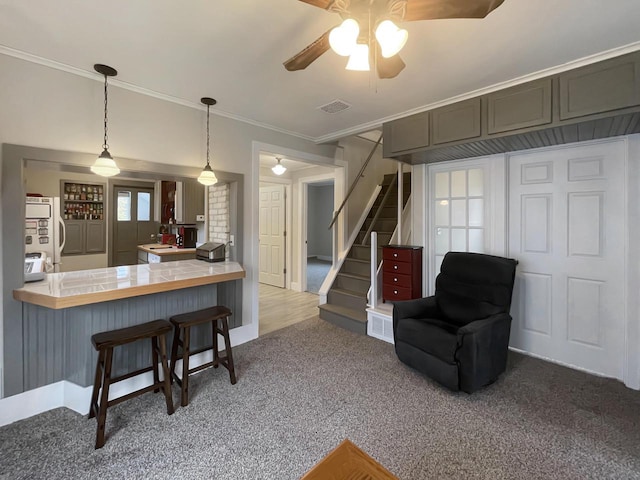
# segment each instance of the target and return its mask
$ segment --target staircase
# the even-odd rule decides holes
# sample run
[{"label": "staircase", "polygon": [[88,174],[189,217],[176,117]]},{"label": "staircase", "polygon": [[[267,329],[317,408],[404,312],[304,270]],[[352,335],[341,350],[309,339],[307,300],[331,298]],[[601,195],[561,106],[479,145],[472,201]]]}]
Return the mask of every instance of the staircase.
[{"label": "staircase", "polygon": [[[382,246],[388,245],[397,224],[397,192],[396,173],[383,176],[382,188],[346,257],[327,295],[327,303],[319,306],[319,316],[326,321],[363,335],[367,334],[367,293],[370,287],[370,268],[371,259],[370,238],[364,238],[374,219],[379,208],[381,213],[376,220],[372,230],[377,232],[378,240],[378,259],[382,257]],[[410,173],[404,173],[403,178],[403,207],[406,203],[410,194]],[[382,205],[386,192],[391,189],[385,204]]]}]

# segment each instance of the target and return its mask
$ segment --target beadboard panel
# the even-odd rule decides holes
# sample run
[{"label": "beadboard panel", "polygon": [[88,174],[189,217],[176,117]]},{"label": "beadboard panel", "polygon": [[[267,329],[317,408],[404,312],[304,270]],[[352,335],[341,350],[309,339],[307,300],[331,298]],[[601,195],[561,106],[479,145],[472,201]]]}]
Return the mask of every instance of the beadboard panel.
[{"label": "beadboard panel", "polygon": [[[161,318],[168,319],[173,315],[205,308],[219,304],[228,305],[234,313],[230,320],[230,329],[241,325],[241,299],[235,299],[236,293],[241,296],[241,289],[237,288],[237,280],[223,284],[210,285],[94,304],[59,310],[23,303],[23,330],[24,390],[28,390],[66,379],[81,386],[92,386],[97,353],[90,340],[92,333],[121,328]],[[151,351],[149,339],[118,347],[114,351],[114,376],[150,365]],[[201,325],[191,330],[191,345],[193,350],[211,343],[211,325]],[[167,352],[169,356],[173,334],[167,335]]]}]

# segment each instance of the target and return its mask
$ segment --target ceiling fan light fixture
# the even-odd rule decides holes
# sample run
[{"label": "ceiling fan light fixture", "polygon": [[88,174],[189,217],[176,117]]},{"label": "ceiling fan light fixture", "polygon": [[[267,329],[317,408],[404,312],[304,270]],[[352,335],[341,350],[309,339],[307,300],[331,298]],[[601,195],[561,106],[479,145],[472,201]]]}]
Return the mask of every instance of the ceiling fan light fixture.
[{"label": "ceiling fan light fixture", "polygon": [[277,164],[272,167],[272,172],[276,175],[282,175],[287,169],[280,163],[281,159],[277,157],[276,156]]},{"label": "ceiling fan light fixture", "polygon": [[389,20],[384,20],[377,26],[375,33],[376,38],[381,48],[381,55],[385,58],[389,58],[399,53],[406,43],[408,38],[408,33],[406,29],[401,29]]},{"label": "ceiling fan light fixture", "polygon": [[345,70],[358,71],[370,71],[369,58],[369,49],[368,45],[364,44],[356,44],[353,51],[350,56]]},{"label": "ceiling fan light fixture", "polygon": [[329,43],[333,51],[340,56],[350,56],[356,44],[360,29],[358,23],[353,19],[345,19],[341,25],[332,29],[329,35]]}]

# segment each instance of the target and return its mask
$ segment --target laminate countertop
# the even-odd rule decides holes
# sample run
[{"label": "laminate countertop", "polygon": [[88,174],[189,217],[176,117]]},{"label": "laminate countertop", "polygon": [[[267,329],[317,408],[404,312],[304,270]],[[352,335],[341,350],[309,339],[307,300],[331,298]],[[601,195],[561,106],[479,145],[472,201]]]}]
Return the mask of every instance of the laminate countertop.
[{"label": "laminate countertop", "polygon": [[186,254],[191,253],[196,254],[196,248],[177,248],[179,247],[163,244],[145,244],[143,245],[138,245],[138,250],[145,252],[161,256]]},{"label": "laminate countertop", "polygon": [[27,284],[23,287],[13,291],[13,297],[17,300],[54,309],[60,309],[175,290],[240,279],[245,277],[245,270],[238,262],[226,262],[210,263],[199,260],[181,260],[163,263],[131,265],[60,273],[48,273],[44,280]]}]

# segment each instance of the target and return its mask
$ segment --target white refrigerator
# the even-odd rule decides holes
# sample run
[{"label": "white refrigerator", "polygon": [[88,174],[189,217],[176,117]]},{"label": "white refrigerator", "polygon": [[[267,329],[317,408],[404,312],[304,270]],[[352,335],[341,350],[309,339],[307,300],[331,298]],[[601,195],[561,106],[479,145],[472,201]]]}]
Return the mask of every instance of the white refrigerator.
[{"label": "white refrigerator", "polygon": [[25,234],[25,254],[44,252],[47,272],[60,272],[61,254],[64,247],[65,237],[65,226],[60,215],[60,197],[26,197]]}]

